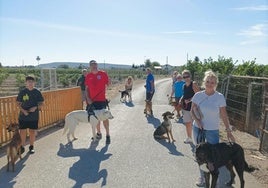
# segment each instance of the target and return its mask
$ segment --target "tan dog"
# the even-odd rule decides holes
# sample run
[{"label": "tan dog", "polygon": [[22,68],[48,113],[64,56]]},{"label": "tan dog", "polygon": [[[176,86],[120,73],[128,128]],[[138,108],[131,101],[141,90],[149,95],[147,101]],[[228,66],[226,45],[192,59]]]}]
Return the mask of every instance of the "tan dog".
[{"label": "tan dog", "polygon": [[7,146],[7,162],[8,160],[7,167],[7,171],[9,171],[9,165],[11,161],[12,169],[13,173],[15,170],[15,162],[16,162],[18,158],[22,159],[21,156],[21,147],[22,141],[19,132],[19,125],[15,123],[11,123],[7,128],[8,132],[14,132],[13,137],[11,141]]},{"label": "tan dog", "polygon": [[[159,127],[158,126],[154,132],[154,138],[157,139],[168,139],[168,140],[170,144],[172,138],[172,142],[175,142],[175,139],[173,138],[172,129],[172,125],[170,119],[171,119],[175,118],[173,116],[174,114],[168,111],[162,114],[163,118],[164,121],[163,121]],[[165,136],[166,134],[167,136],[167,137]]]},{"label": "tan dog", "polygon": [[152,106],[152,102],[150,101],[145,100],[145,106],[144,113],[146,116],[151,115],[153,115]]}]

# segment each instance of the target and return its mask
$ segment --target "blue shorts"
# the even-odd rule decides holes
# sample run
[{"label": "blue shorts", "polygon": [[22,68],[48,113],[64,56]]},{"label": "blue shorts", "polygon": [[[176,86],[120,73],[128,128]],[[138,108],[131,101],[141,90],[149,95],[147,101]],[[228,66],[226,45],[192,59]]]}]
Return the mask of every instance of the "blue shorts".
[{"label": "blue shorts", "polygon": [[[219,143],[219,130],[204,130],[205,138],[206,142],[207,142],[211,144],[215,144]],[[195,144],[197,144],[197,139],[199,131],[199,128],[195,126],[193,126],[193,136]]]},{"label": "blue shorts", "polygon": [[151,101],[153,97],[154,93],[155,92],[150,93],[152,92],[146,92],[146,101]]}]

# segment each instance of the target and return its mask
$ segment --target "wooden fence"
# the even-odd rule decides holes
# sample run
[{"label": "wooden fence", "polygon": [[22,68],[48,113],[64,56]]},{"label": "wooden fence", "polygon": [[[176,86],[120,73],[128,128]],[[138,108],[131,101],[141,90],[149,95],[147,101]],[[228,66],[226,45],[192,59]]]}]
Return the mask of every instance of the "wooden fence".
[{"label": "wooden fence", "polygon": [[[44,99],[44,105],[39,113],[40,113],[39,126],[39,130],[44,129],[57,122],[64,119],[65,115],[69,112],[75,110],[82,109],[81,94],[80,87],[71,88],[60,90],[48,91],[42,92]],[[18,122],[18,117],[19,109],[16,102],[16,96],[11,96],[9,97],[0,97],[0,146],[8,142],[12,137],[12,133],[7,132],[6,128],[10,123],[14,122]]]}]

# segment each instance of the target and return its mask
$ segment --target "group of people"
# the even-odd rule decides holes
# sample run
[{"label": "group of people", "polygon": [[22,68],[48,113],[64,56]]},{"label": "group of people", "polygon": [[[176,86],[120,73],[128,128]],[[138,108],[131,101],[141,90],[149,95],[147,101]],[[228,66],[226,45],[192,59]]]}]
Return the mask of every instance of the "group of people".
[{"label": "group of people", "polygon": [[[171,96],[175,95],[175,99],[178,104],[174,106],[178,113],[178,117],[182,117],[186,128],[186,134],[187,136],[183,143],[193,143],[198,144],[198,135],[201,129],[205,138],[207,143],[214,144],[219,143],[219,134],[220,118],[222,118],[224,124],[227,132],[228,139],[234,142],[235,140],[232,134],[226,110],[226,101],[223,95],[216,90],[218,79],[215,73],[211,71],[205,72],[203,83],[204,90],[200,91],[199,86],[192,79],[190,71],[184,70],[181,74],[174,72],[172,80],[172,89]],[[26,76],[26,88],[20,91],[17,97],[18,106],[20,110],[19,117],[20,134],[22,139],[21,153],[23,154],[26,137],[26,129],[29,129],[30,137],[29,153],[34,153],[35,132],[38,127],[39,111],[43,104],[44,99],[40,91],[35,88],[35,78],[31,76]],[[86,101],[87,108],[92,107],[97,110],[105,109],[107,107],[106,92],[107,87],[110,83],[110,80],[106,72],[98,69],[98,63],[94,60],[90,60],[89,65],[90,70],[88,73],[86,69],[82,69],[82,75],[79,79],[77,84],[81,86],[82,94],[82,101]],[[154,77],[150,69],[146,69],[147,75],[145,87],[146,89],[146,102],[149,102],[151,111],[152,113],[152,99],[155,92],[155,88]],[[106,133],[106,144],[110,144],[111,141],[109,129],[109,121],[107,118],[103,123]],[[200,169],[200,176],[196,184],[198,186],[203,186],[205,182],[204,178],[204,174]],[[128,77],[125,87],[126,90],[132,89],[132,78]],[[99,123],[97,126],[97,138],[101,140],[102,136]]]},{"label": "group of people", "polygon": [[[177,111],[179,117],[180,115],[180,110],[182,110],[183,121],[186,127],[186,134],[187,136],[183,143],[191,143],[198,144],[200,140],[198,139],[200,132],[203,134],[205,141],[211,144],[218,144],[220,139],[219,134],[220,118],[221,118],[225,127],[227,134],[228,140],[235,142],[229,122],[226,110],[226,101],[223,95],[216,90],[218,82],[218,78],[214,72],[210,71],[205,72],[203,82],[203,86],[204,90],[200,91],[200,89],[196,82],[192,80],[190,71],[184,70],[181,75],[177,72],[173,73],[172,82],[172,89],[171,96],[175,93],[175,98],[177,102],[175,108]],[[205,185],[205,180],[203,171],[200,170],[200,176],[195,184],[200,187]]]}]

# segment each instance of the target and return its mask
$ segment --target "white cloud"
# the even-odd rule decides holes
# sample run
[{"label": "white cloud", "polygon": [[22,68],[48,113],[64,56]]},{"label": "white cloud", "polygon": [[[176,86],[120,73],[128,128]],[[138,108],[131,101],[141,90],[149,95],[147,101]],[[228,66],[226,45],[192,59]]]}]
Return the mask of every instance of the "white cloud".
[{"label": "white cloud", "polygon": [[237,34],[240,35],[247,37],[263,37],[267,36],[267,24],[257,24],[255,25],[250,27],[249,29],[243,30],[242,31]]},{"label": "white cloud", "polygon": [[266,5],[258,5],[260,6],[255,6],[245,7],[233,8],[234,10],[245,11],[268,11],[268,6]]},{"label": "white cloud", "polygon": [[181,31],[177,31],[163,32],[165,34],[195,34],[210,35],[214,35],[214,33],[208,32],[203,32],[188,30],[183,30]]}]

